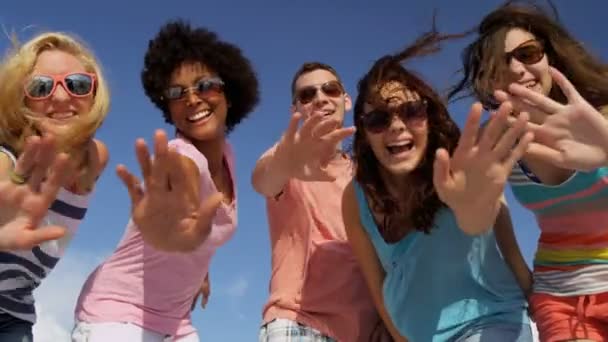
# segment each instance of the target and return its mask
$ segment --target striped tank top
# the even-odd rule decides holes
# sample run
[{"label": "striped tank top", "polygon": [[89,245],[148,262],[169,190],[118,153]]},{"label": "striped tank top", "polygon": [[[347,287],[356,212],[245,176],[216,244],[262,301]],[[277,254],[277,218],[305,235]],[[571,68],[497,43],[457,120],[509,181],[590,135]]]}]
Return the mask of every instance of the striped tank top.
[{"label": "striped tank top", "polygon": [[[43,219],[44,224],[54,224],[67,228],[67,234],[60,239],[46,242],[39,245],[30,250],[0,252],[0,313],[6,313],[23,320],[35,323],[36,319],[33,292],[40,284],[42,280],[51,272],[63,254],[67,245],[76,231],[87,210],[90,193],[86,195],[76,195],[62,188]],[[6,148],[0,146],[0,152],[5,153],[15,163],[16,159],[13,153]]]},{"label": "striped tank top", "polygon": [[595,294],[608,291],[608,168],[603,167],[590,172],[577,171],[568,180],[558,185],[543,185],[522,163],[515,166],[509,180],[516,198],[522,205],[534,213],[541,231],[534,263],[534,291],[559,296],[571,296]]}]

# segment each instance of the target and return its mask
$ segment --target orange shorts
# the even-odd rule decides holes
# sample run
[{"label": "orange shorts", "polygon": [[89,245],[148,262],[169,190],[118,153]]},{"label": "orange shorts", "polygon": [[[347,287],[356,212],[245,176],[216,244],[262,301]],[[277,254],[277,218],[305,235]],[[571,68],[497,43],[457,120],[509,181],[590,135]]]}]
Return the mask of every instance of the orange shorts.
[{"label": "orange shorts", "polygon": [[597,341],[608,341],[608,292],[591,295],[584,295],[578,296],[562,297],[541,293],[535,293],[530,296],[530,305],[533,317],[536,323],[541,341],[546,342],[568,341],[574,339],[587,339]]}]

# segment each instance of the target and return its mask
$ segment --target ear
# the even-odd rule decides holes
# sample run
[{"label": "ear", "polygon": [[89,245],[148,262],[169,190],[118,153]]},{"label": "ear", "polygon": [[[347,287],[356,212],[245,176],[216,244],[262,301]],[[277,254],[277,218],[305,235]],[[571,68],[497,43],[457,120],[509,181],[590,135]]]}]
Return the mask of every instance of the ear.
[{"label": "ear", "polygon": [[347,93],[344,94],[345,112],[351,111],[350,110],[352,109],[353,103],[352,105],[352,100],[349,94]]}]

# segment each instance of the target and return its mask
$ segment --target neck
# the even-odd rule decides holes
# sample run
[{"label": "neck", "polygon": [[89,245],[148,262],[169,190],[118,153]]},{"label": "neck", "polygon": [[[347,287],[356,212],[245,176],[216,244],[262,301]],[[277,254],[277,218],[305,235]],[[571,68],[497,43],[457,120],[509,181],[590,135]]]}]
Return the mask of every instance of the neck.
[{"label": "neck", "polygon": [[387,190],[393,197],[399,201],[404,201],[407,197],[404,191],[410,183],[411,179],[409,175],[397,175],[393,174],[381,167],[381,174],[386,186]]},{"label": "neck", "polygon": [[222,173],[223,162],[224,148],[225,141],[223,137],[222,137],[209,141],[193,141],[193,145],[204,155],[207,160],[210,174],[213,176]]}]

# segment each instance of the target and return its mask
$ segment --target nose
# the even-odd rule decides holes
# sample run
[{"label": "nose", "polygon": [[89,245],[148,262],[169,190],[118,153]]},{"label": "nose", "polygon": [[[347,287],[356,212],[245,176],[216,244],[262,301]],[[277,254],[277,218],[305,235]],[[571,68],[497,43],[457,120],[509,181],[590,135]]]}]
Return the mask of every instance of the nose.
[{"label": "nose", "polygon": [[195,91],[190,90],[186,92],[185,96],[186,104],[191,107],[199,105],[202,101],[201,99]]},{"label": "nose", "polygon": [[526,71],[526,66],[521,62],[514,58],[511,58],[511,60],[509,64],[509,69],[513,75],[514,74],[517,78],[517,79],[521,79],[524,75]]},{"label": "nose", "polygon": [[389,127],[389,131],[394,132],[401,132],[407,129],[407,126],[405,122],[397,115],[393,114],[391,120],[390,126]]},{"label": "nose", "polygon": [[318,106],[319,105],[323,105],[329,102],[328,96],[320,89],[318,89],[313,100],[314,104]]},{"label": "nose", "polygon": [[52,100],[56,102],[64,102],[68,101],[71,97],[67,90],[65,89],[63,84],[57,84],[56,88],[53,94],[52,95]]}]

